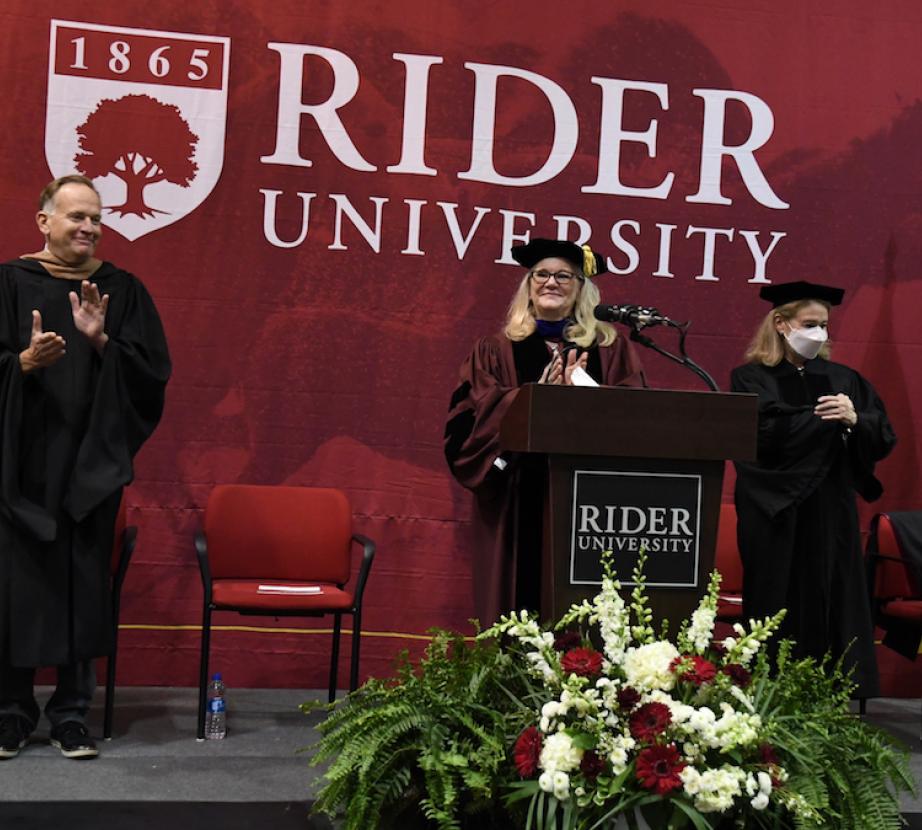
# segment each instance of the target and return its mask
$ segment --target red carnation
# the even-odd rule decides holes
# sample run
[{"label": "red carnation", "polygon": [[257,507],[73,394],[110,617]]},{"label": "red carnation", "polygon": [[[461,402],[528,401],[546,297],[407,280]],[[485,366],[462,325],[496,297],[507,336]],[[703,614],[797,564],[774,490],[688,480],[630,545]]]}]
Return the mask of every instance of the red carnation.
[{"label": "red carnation", "polygon": [[580,763],[580,770],[587,779],[594,780],[605,770],[605,761],[591,749],[584,753]]},{"label": "red carnation", "polygon": [[716,675],[716,668],[714,664],[702,657],[695,655],[684,655],[673,660],[670,666],[671,670],[678,673],[682,680],[698,686],[712,681]]},{"label": "red carnation", "polygon": [[714,640],[711,644],[711,650],[719,657],[724,656],[728,651],[725,645],[720,641]]},{"label": "red carnation", "polygon": [[657,745],[645,748],[638,755],[636,765],[636,775],[641,784],[645,788],[663,796],[674,790],[683,787],[679,774],[686,766],[674,744],[666,746]]},{"label": "red carnation", "polygon": [[556,633],[555,637],[554,646],[557,651],[564,652],[570,649],[578,647],[582,645],[582,640],[580,632],[570,631]]},{"label": "red carnation", "polygon": [[531,777],[537,772],[542,743],[542,734],[535,726],[528,726],[518,737],[513,749],[514,764],[522,779]]},{"label": "red carnation", "polygon": [[589,648],[578,647],[572,649],[565,653],[561,659],[561,665],[566,674],[574,674],[584,677],[592,677],[600,673],[602,665],[602,655],[598,652]]},{"label": "red carnation", "polygon": [[767,765],[779,765],[780,763],[773,746],[767,742],[761,744],[759,747],[760,761]]},{"label": "red carnation", "polygon": [[734,663],[726,665],[722,668],[722,672],[731,678],[736,685],[743,688],[749,685],[751,681],[751,674],[746,668],[739,664]]},{"label": "red carnation", "polygon": [[671,713],[668,706],[659,702],[652,702],[643,705],[630,715],[630,732],[635,739],[641,741],[650,741],[665,730],[672,721]]},{"label": "red carnation", "polygon": [[641,696],[639,692],[632,687],[627,686],[620,688],[617,694],[617,700],[620,708],[626,711],[630,711],[639,703]]}]

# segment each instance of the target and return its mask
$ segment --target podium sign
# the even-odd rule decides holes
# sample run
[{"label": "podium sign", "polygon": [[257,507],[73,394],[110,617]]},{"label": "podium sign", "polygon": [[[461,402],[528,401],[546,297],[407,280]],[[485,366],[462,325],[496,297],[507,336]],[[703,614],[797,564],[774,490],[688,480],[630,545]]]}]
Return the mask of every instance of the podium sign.
[{"label": "podium sign", "polygon": [[589,470],[577,469],[573,475],[573,507],[571,512],[570,585],[600,585],[602,578],[601,554],[611,550],[613,564],[623,586],[634,586],[633,576],[642,547],[647,553],[644,575],[648,587],[697,588],[700,551],[700,535],[702,475]]}]

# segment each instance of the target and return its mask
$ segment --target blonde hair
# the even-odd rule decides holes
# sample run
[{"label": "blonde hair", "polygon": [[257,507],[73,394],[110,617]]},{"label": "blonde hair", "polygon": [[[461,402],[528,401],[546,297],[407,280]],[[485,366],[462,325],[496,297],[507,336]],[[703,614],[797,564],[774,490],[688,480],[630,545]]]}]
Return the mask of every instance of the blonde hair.
[{"label": "blonde hair", "polygon": [[[600,301],[600,294],[596,285],[590,280],[580,276],[580,288],[575,301],[572,316],[574,322],[565,330],[564,335],[567,340],[586,349],[596,343],[607,347],[617,339],[617,333],[612,325],[596,320],[593,313],[595,307]],[[531,271],[528,271],[522,279],[508,307],[503,334],[512,341],[522,341],[536,331],[536,321],[533,305],[530,298],[529,284]]]},{"label": "blonde hair", "polygon": [[[816,303],[823,306],[828,310],[831,306],[822,300],[808,299],[800,299],[772,309],[763,320],[757,329],[744,355],[746,362],[757,363],[771,367],[776,366],[785,358],[784,338],[776,329],[775,325],[777,316],[787,322],[795,317],[801,309],[811,304]],[[829,340],[820,349],[818,356],[828,360],[831,352]]]}]

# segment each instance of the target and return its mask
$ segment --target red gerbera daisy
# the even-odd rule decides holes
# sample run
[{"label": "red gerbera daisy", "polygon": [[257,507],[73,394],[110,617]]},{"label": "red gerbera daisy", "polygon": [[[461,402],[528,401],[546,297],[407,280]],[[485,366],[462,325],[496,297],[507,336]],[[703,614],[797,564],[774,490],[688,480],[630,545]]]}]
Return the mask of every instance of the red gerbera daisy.
[{"label": "red gerbera daisy", "polygon": [[561,659],[561,665],[566,674],[574,674],[584,677],[592,677],[600,673],[602,666],[602,655],[594,649],[580,647],[572,649],[565,653]]},{"label": "red gerbera daisy", "polygon": [[664,746],[657,745],[645,748],[638,755],[636,765],[636,776],[643,787],[663,796],[674,790],[683,787],[679,774],[686,766],[674,744]]},{"label": "red gerbera daisy", "polygon": [[712,681],[716,674],[716,668],[714,664],[702,657],[695,655],[684,655],[673,660],[670,667],[673,672],[678,671],[679,675],[682,680],[698,686]]},{"label": "red gerbera daisy", "polygon": [[652,702],[643,705],[630,715],[630,734],[638,741],[650,741],[665,730],[672,721],[671,713],[668,706],[659,702]]},{"label": "red gerbera daisy", "polygon": [[537,772],[542,743],[542,734],[535,726],[528,726],[518,737],[513,749],[513,755],[515,767],[522,778],[532,777]]}]

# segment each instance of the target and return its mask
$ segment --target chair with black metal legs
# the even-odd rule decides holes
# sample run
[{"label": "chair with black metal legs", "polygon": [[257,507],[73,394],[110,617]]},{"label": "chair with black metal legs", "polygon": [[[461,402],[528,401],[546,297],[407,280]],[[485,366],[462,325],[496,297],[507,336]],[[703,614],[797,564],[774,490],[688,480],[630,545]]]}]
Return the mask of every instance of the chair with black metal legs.
[{"label": "chair with black metal legs", "polygon": [[[203,530],[196,535],[195,544],[203,585],[203,609],[197,738],[204,738],[212,611],[221,609],[247,615],[289,616],[334,616],[329,683],[329,701],[335,700],[342,615],[352,615],[353,625],[349,688],[353,692],[358,685],[362,600],[375,552],[375,542],[352,531],[352,511],[344,492],[328,488],[252,485],[219,485],[211,492],[205,510]],[[353,589],[349,590],[353,544],[362,547],[362,559]]]}]

